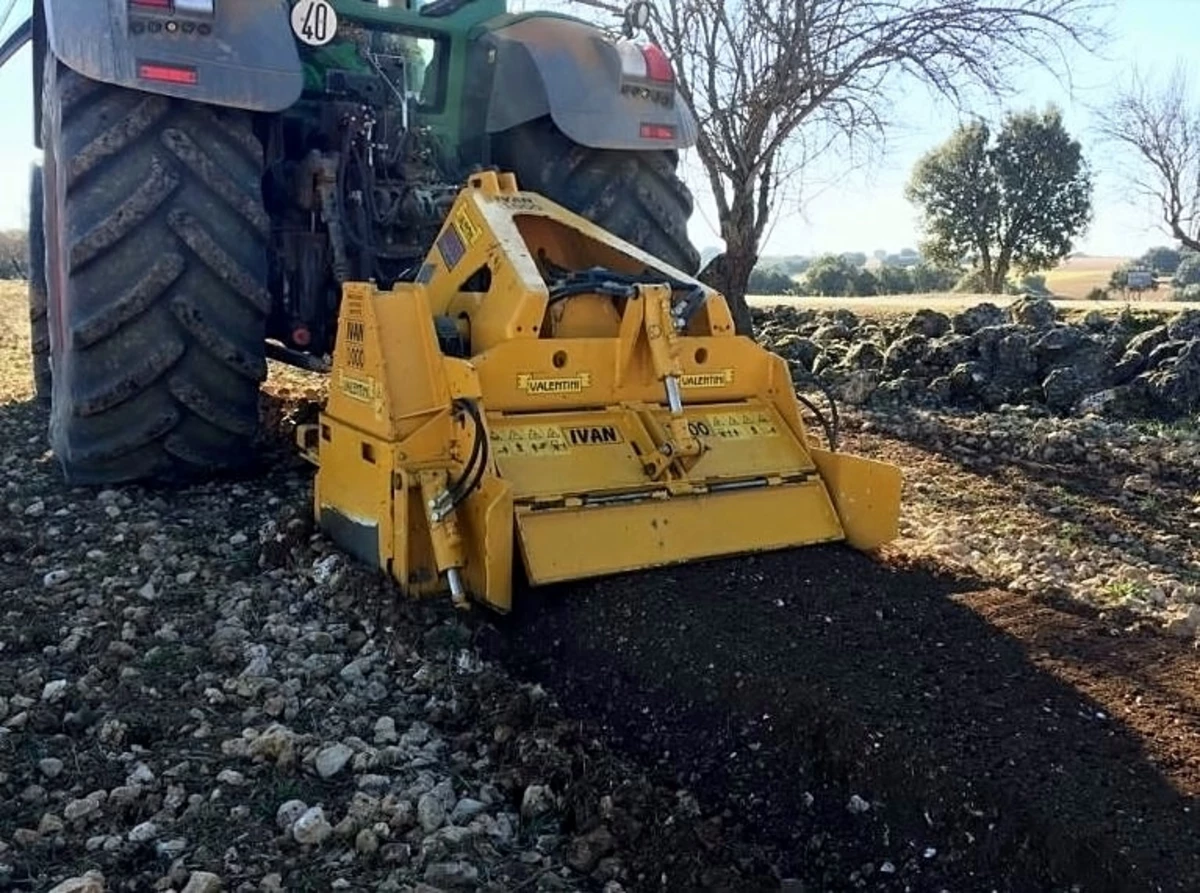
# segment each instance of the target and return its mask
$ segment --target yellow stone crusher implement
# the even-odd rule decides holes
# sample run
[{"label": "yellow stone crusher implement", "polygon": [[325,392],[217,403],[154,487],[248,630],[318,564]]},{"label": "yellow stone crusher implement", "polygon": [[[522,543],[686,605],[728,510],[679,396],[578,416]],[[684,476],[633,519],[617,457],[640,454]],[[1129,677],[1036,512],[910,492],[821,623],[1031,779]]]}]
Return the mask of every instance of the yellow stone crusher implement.
[{"label": "yellow stone crusher implement", "polygon": [[896,537],[902,475],[892,465],[819,448],[807,432],[786,361],[736,333],[723,296],[537,194],[520,191],[512,174],[485,172],[469,178],[416,279],[382,292],[369,283],[345,284],[327,403],[317,422],[296,432],[303,454],[317,466],[313,507],[320,526],[343,550],[390,573],[407,594],[449,592],[459,606],[475,598],[502,612],[510,609],[517,551],[532,586],[715,557],[841,540],[867,550]]}]

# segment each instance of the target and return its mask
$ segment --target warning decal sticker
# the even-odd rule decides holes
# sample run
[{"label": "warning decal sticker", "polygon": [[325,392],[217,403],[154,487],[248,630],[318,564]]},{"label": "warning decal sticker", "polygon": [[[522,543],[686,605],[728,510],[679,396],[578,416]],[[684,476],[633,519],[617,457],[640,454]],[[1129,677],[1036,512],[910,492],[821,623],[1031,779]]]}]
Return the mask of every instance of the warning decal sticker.
[{"label": "warning decal sticker", "polygon": [[570,452],[570,448],[561,428],[553,425],[532,425],[530,426],[503,426],[492,428],[490,435],[490,441],[493,454],[498,457],[522,456],[527,457],[536,457],[566,454]]},{"label": "warning decal sticker", "polygon": [[779,432],[768,413],[760,411],[716,413],[706,417],[713,437],[729,439],[747,439],[761,437],[779,436]]}]

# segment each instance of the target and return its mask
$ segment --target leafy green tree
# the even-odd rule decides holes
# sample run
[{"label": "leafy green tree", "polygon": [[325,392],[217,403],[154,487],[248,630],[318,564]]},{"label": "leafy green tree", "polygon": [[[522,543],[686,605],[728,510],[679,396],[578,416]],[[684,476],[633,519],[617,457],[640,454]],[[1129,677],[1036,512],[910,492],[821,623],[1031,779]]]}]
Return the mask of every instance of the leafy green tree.
[{"label": "leafy green tree", "polygon": [[857,271],[855,267],[843,258],[836,255],[827,254],[814,259],[805,274],[805,292],[810,295],[827,296],[845,296],[853,293],[854,278]]},{"label": "leafy green tree", "polygon": [[943,292],[951,290],[963,272],[958,267],[937,265],[923,261],[912,267],[909,274],[912,281],[912,292],[917,293]]},{"label": "leafy green tree", "polygon": [[913,280],[907,268],[894,266],[882,266],[877,273],[880,294],[908,294],[913,292]]},{"label": "leafy green tree", "polygon": [[871,271],[860,268],[855,270],[851,280],[851,296],[874,296],[880,293],[879,280]]},{"label": "leafy green tree", "polygon": [[977,268],[963,273],[960,277],[954,284],[952,288],[954,292],[970,294],[978,294],[986,291],[982,273]]},{"label": "leafy green tree", "polygon": [[781,295],[794,294],[796,290],[796,283],[791,277],[777,268],[756,268],[751,275],[749,282],[749,293],[759,295]]},{"label": "leafy green tree", "polygon": [[1091,223],[1093,180],[1079,143],[1065,131],[1059,109],[1051,107],[1041,114],[1031,111],[1007,114],[994,141],[988,125],[980,121],[959,127],[947,142],[931,151],[917,162],[905,195],[922,210],[927,241],[921,248],[926,257],[946,265],[969,261],[979,271],[981,287],[988,293],[1000,293],[1013,266],[1031,272],[1051,268],[1072,250],[1073,240]]},{"label": "leafy green tree", "polygon": [[1181,262],[1176,270],[1172,281],[1175,286],[1180,287],[1196,284],[1200,284],[1200,254],[1188,254]]},{"label": "leafy green tree", "polygon": [[1173,275],[1179,267],[1183,256],[1179,250],[1168,246],[1157,246],[1150,249],[1139,259],[1138,263],[1149,268],[1157,275]]}]

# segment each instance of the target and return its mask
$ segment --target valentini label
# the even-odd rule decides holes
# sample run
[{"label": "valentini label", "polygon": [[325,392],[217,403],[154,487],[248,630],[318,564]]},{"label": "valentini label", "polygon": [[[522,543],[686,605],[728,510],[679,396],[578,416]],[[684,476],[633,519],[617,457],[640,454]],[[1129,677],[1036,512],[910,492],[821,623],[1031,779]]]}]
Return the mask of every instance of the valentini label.
[{"label": "valentini label", "polygon": [[580,393],[591,384],[590,373],[584,372],[575,376],[563,377],[540,377],[529,374],[518,374],[517,379],[517,388],[531,394],[559,394]]}]

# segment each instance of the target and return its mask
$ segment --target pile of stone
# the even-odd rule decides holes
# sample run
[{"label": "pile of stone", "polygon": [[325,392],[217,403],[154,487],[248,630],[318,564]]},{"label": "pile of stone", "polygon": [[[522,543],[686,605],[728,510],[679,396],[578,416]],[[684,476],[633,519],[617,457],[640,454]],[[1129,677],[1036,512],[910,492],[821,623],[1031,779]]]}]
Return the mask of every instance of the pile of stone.
[{"label": "pile of stone", "polygon": [[1027,297],[1005,309],[991,303],[981,303],[953,316],[925,308],[895,321],[858,315],[846,309],[821,311],[783,306],[754,311],[759,342],[790,360],[799,386],[816,376],[848,404],[875,407],[958,407],[994,410],[1005,404],[1041,405],[1056,414],[1098,414],[1113,418],[1179,419],[1200,410],[1200,311],[1188,310],[1165,318],[1127,313],[1109,316],[1095,309],[1076,321],[1064,321],[1052,301]]}]

